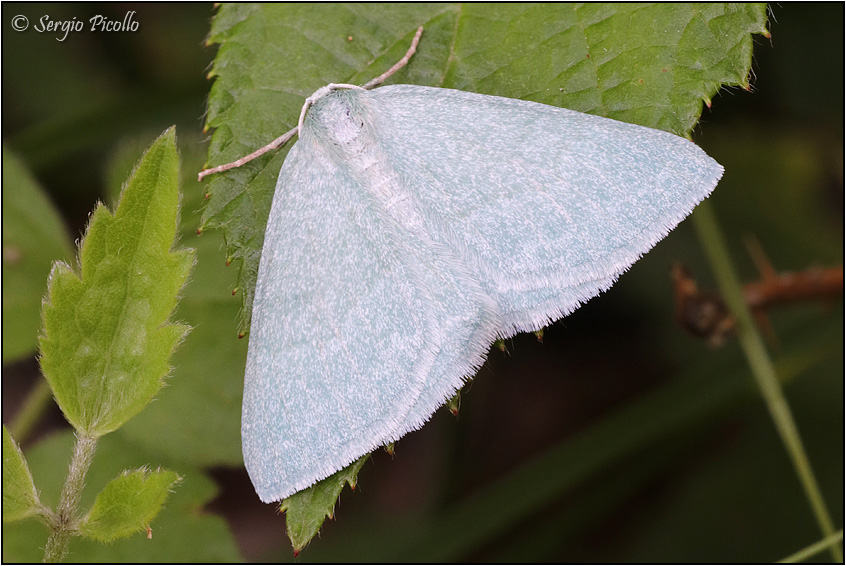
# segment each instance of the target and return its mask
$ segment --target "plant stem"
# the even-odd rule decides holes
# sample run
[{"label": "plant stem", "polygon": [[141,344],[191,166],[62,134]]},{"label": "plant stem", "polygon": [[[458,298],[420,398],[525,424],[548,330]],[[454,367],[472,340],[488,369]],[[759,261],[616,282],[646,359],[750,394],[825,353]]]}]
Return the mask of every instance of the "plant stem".
[{"label": "plant stem", "polygon": [[779,561],[778,563],[796,563],[801,562],[822,551],[829,547],[838,546],[843,539],[844,533],[842,529],[840,531],[831,536],[825,538]]},{"label": "plant stem", "polygon": [[[693,217],[693,222],[717,280],[723,299],[737,322],[738,337],[755,380],[795,469],[823,535],[827,538],[836,532],[823,499],[790,409],[784,396],[762,338],[745,303],[740,285],[710,203],[706,201],[699,205]],[[842,562],[843,558],[838,545],[830,547],[831,554],[835,562]]]},{"label": "plant stem", "polygon": [[90,466],[97,442],[96,438],[88,436],[82,433],[78,433],[73,456],[69,469],[68,476],[62,490],[59,503],[56,512],[56,517],[45,549],[44,562],[61,562],[67,553],[69,540],[76,529],[78,520],[77,511],[86,473]]}]

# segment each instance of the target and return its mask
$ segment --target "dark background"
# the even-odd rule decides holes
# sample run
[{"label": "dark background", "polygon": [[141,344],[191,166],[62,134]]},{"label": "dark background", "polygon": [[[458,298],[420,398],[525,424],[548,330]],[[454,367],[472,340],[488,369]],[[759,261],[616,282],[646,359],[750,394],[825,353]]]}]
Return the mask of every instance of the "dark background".
[{"label": "dark background", "polygon": [[[394,458],[378,452],[364,468],[356,494],[344,493],[336,517],[304,553],[303,560],[369,560],[391,534],[381,529],[441,513],[508,478],[520,466],[595,431],[635,400],[717,372],[736,373],[739,380],[753,381],[735,340],[715,351],[674,325],[670,264],[682,259],[705,288],[713,284],[690,222],[686,222],[607,293],[546,330],[542,345],[530,334],[508,341],[506,355],[495,351],[463,397],[458,420],[441,410],[429,425],[399,442]],[[821,538],[806,500],[763,404],[750,386],[749,392],[676,430],[668,430],[515,519],[498,535],[457,554],[437,555],[438,540],[421,533],[420,549],[410,545],[403,558],[476,561],[773,561]],[[126,139],[155,136],[175,122],[185,152],[198,152],[209,83],[205,76],[216,50],[203,44],[214,9],[208,4],[2,4],[2,141],[21,155],[61,211],[74,238],[81,234],[96,200],[107,198],[110,158]],[[771,6],[771,41],[756,35],[751,92],[723,89],[703,116],[693,138],[727,170],[711,200],[743,281],[758,277],[742,239],[751,235],[759,240],[777,270],[793,271],[842,265],[843,243],[844,5],[800,3]],[[792,381],[785,390],[837,527],[843,524],[843,349]],[[280,560],[290,556],[280,516],[257,500],[242,469],[213,468],[223,492],[207,509],[226,516],[247,560]],[[770,343],[774,358],[813,342],[822,327],[843,328],[842,296],[832,301],[786,305],[770,312],[777,344]],[[8,26],[14,14],[30,14],[31,25],[44,13],[56,20],[102,14],[119,21],[131,9],[142,29],[136,33],[72,33],[61,43],[51,33],[15,32]],[[6,423],[39,370],[33,360],[3,367],[3,419]],[[569,461],[536,470],[529,484],[568,472]],[[63,423],[60,413],[52,409],[39,429],[41,435]],[[456,527],[456,536],[486,519],[481,510]]]}]

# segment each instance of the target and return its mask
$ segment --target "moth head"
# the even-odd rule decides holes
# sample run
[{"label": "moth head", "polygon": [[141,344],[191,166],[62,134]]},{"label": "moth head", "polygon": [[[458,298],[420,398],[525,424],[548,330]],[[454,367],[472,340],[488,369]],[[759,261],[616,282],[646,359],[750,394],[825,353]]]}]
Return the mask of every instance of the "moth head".
[{"label": "moth head", "polygon": [[344,89],[331,89],[327,92],[321,94],[310,103],[303,120],[304,129],[299,136],[313,136],[324,141],[327,147],[336,148],[340,155],[357,154],[363,150],[361,134],[366,122],[365,117],[367,113],[358,90]]},{"label": "moth head", "polygon": [[315,105],[319,101],[336,91],[345,90],[367,90],[359,86],[341,83],[332,83],[320,88],[306,99],[302,108],[298,124],[298,136],[302,136],[302,129],[306,115],[311,107]]}]

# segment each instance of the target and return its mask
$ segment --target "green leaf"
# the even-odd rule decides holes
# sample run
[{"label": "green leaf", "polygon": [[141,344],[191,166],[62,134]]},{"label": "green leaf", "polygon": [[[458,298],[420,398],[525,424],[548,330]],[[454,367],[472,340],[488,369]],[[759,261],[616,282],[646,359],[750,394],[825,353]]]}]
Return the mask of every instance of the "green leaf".
[{"label": "green leaf", "polygon": [[[524,4],[372,4],[349,6],[322,4],[224,4],[214,19],[209,41],[220,46],[210,76],[214,77],[208,108],[207,127],[215,129],[209,151],[209,165],[228,163],[265,145],[296,124],[304,98],[329,82],[362,83],[385,71],[404,54],[418,25],[425,26],[417,55],[388,82],[438,86],[545,103],[688,135],[698,119],[702,108],[724,84],[748,88],[753,33],[766,34],[766,4],[586,4],[525,5]],[[204,227],[223,228],[228,257],[241,260],[238,287],[243,290],[242,331],[248,328],[263,236],[277,175],[287,151],[283,149],[225,174],[214,176],[209,184],[210,199],[204,213]]]},{"label": "green leaf", "polygon": [[80,529],[83,535],[102,542],[109,542],[146,529],[161,509],[171,489],[181,478],[174,472],[160,469],[153,472],[144,468],[132,472],[126,471],[120,476],[111,481],[96,498],[93,506],[82,522]]},{"label": "green leaf", "polygon": [[286,518],[287,534],[293,546],[295,557],[318,532],[325,519],[334,517],[334,506],[341,492],[347,483],[355,490],[358,472],[370,455],[367,455],[322,481],[283,500],[280,506],[280,512],[285,510]]},{"label": "green leaf", "polygon": [[[204,204],[203,187],[197,180],[196,171],[202,167],[204,150],[199,141],[188,136],[180,136],[182,214],[180,226],[180,240],[195,249],[197,261],[191,277],[183,291],[175,317],[192,326],[191,335],[172,357],[173,370],[165,393],[117,431],[120,436],[157,454],[156,463],[166,454],[173,468],[182,471],[184,462],[195,466],[242,466],[240,420],[247,341],[238,339],[233,323],[238,318],[239,304],[232,294],[236,272],[223,264],[218,234],[196,235],[200,215],[195,214]],[[125,178],[128,169],[125,164],[134,162],[141,153],[137,149],[134,157],[117,154],[110,176]],[[129,141],[122,144],[122,153],[131,153],[139,144]],[[164,431],[168,434],[150,434],[150,431]]]},{"label": "green leaf", "polygon": [[69,237],[61,217],[47,196],[21,160],[4,146],[2,179],[4,188],[2,199],[3,243],[2,358],[4,363],[23,357],[35,351],[37,344],[37,337],[41,322],[41,301],[52,262],[56,260],[67,260],[73,255]]},{"label": "green leaf", "polygon": [[121,200],[114,215],[103,205],[99,205],[92,215],[80,252],[79,271],[62,262],[54,264],[43,309],[44,333],[40,338],[41,367],[66,418],[78,429],[91,436],[98,437],[114,430],[142,409],[159,390],[169,369],[168,358],[187,332],[188,326],[169,322],[179,293],[193,264],[192,250],[172,251],[177,223],[179,196],[177,183],[178,163],[174,129],[168,129],[151,147],[139,163],[123,190]]},{"label": "green leaf", "polygon": [[[213,480],[198,468],[180,465],[178,474],[184,478],[152,524],[152,540],[142,533],[105,544],[83,537],[75,537],[70,541],[69,562],[86,563],[209,563],[231,563],[243,561],[226,520],[207,509],[208,504],[219,495],[219,489]],[[93,505],[97,493],[123,470],[139,468],[150,462],[161,461],[157,456],[115,434],[106,436],[98,442],[97,453],[88,472],[80,506],[86,510]],[[74,434],[68,430],[45,438],[27,450],[26,455],[45,505],[56,505],[66,475],[74,443]],[[4,562],[40,562],[48,532],[34,520],[4,525],[2,541]]]},{"label": "green leaf", "polygon": [[25,459],[20,449],[5,426],[3,426],[3,522],[13,522],[42,513],[42,507],[31,475]]}]

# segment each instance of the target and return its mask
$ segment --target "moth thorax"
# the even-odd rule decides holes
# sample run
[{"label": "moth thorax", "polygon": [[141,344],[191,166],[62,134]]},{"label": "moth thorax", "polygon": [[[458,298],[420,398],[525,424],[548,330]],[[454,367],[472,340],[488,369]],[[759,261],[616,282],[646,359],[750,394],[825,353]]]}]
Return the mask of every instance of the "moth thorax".
[{"label": "moth thorax", "polygon": [[347,93],[345,92],[326,96],[312,110],[312,118],[315,119],[324,136],[339,147],[345,154],[358,155],[364,148],[362,137],[362,132],[364,128],[364,121],[361,116],[361,110],[352,104]]}]

